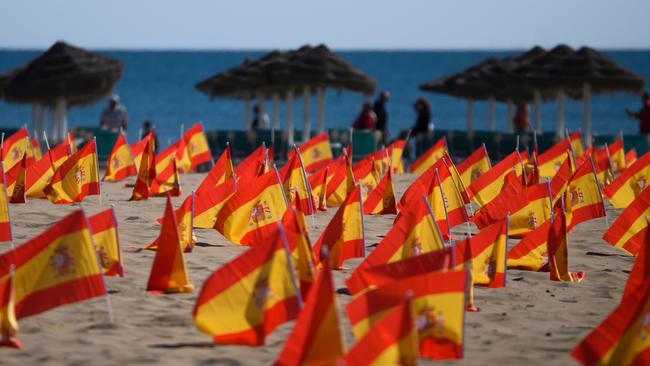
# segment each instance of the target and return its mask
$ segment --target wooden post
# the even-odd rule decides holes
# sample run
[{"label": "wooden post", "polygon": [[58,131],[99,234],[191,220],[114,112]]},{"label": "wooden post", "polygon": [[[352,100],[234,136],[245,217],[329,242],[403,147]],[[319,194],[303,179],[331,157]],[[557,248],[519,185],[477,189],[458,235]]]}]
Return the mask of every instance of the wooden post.
[{"label": "wooden post", "polygon": [[307,141],[310,137],[311,132],[309,107],[310,103],[310,93],[309,86],[303,86],[303,121],[302,142]]},{"label": "wooden post", "polygon": [[286,97],[286,122],[287,138],[287,142],[289,146],[293,146],[294,142],[294,136],[293,113],[293,107],[294,101],[293,90],[288,90]]},{"label": "wooden post", "polygon": [[[264,115],[264,96],[261,92],[257,92],[256,95],[256,107],[257,105],[259,109],[258,112],[258,117],[260,120],[257,122],[262,122],[261,119],[263,115]],[[258,126],[260,127],[265,128],[269,128],[272,126]]]},{"label": "wooden post", "polygon": [[564,120],[564,110],[565,94],[563,90],[559,90],[556,97],[557,110],[556,133],[556,137],[562,137],[564,134],[565,123]]},{"label": "wooden post", "polygon": [[467,132],[472,132],[473,130],[473,99],[468,97],[467,102]]},{"label": "wooden post", "polygon": [[585,147],[591,146],[592,142],[592,137],[591,114],[591,86],[586,82],[583,86],[583,135],[584,139]]},{"label": "wooden post", "polygon": [[272,96],[272,125],[273,129],[277,130],[280,126],[279,113],[279,98],[277,93],[273,93]]},{"label": "wooden post", "polygon": [[318,87],[317,90],[317,130],[319,134],[324,132],[325,130],[324,111],[324,88],[322,87]]},{"label": "wooden post", "polygon": [[534,130],[541,134],[541,94],[539,90],[535,90],[534,93],[535,112],[534,119]]},{"label": "wooden post", "polygon": [[244,100],[243,111],[243,126],[245,131],[247,131],[251,129],[250,108],[250,100],[247,96]]},{"label": "wooden post", "polygon": [[488,130],[491,131],[495,131],[495,99],[493,95],[488,96]]},{"label": "wooden post", "polygon": [[513,102],[510,98],[507,101],[506,127],[506,132],[510,134],[514,133],[513,108]]}]

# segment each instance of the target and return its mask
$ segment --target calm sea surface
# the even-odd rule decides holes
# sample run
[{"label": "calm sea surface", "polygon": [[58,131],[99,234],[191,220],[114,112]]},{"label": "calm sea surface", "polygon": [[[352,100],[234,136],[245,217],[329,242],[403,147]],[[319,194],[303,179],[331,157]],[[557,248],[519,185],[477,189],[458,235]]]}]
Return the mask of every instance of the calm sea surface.
[{"label": "calm sea surface", "polygon": [[[178,138],[181,122],[187,127],[195,121],[202,120],[207,129],[233,129],[242,127],[243,102],[226,99],[211,100],[193,88],[195,83],[242,62],[247,57],[254,58],[265,54],[260,51],[122,51],[100,51],[124,62],[124,75],[115,87],[129,113],[129,141],[135,141],[141,123],[148,118],[153,121],[163,142]],[[388,106],[390,131],[394,134],[412,125],[415,117],[412,108],[413,101],[423,95],[433,104],[434,123],[438,129],[465,129],[466,105],[465,100],[419,91],[418,85],[429,80],[461,70],[487,57],[511,55],[519,52],[460,51],[340,51],[340,55],[375,79],[380,90],[389,90],[392,96]],[[640,105],[639,96],[619,94],[594,97],[592,101],[593,130],[602,134],[614,134],[621,129],[626,133],[637,132],[637,125],[625,117],[624,108],[639,109]],[[365,97],[351,93],[328,90],[326,94],[326,126],[331,127],[348,127],[354,119]],[[604,51],[620,64],[650,80],[650,50],[638,51]],[[31,114],[29,106],[0,102],[0,127],[15,127],[29,122]],[[106,102],[102,101],[70,110],[68,116],[70,127],[98,125],[98,117]],[[0,72],[7,71],[37,56],[39,51],[0,50]],[[566,104],[566,123],[568,128],[574,130],[581,127],[582,103],[569,100]],[[543,130],[553,130],[555,122],[555,104],[550,102],[543,105],[542,116]],[[487,103],[478,101],[475,105],[475,129],[486,129]],[[497,129],[505,129],[506,107],[497,103]],[[294,119],[297,126],[302,124],[302,100],[298,99],[294,108]],[[312,100],[312,122],[314,127],[316,103]],[[284,126],[284,105],[281,109],[281,125]],[[267,101],[265,110],[270,111],[271,103]]]}]

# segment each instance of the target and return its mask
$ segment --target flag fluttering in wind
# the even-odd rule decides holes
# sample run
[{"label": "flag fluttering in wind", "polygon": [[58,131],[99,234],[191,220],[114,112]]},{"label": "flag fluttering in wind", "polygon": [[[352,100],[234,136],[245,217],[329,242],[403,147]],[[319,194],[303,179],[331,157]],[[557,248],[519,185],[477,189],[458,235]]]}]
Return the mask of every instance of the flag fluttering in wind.
[{"label": "flag fluttering in wind", "polygon": [[440,138],[437,142],[410,165],[410,171],[415,174],[422,174],[432,166],[446,153],[447,149],[447,144],[445,138]]},{"label": "flag fluttering in wind", "polygon": [[[300,153],[305,171],[311,173],[324,168],[332,161],[332,153],[329,138],[326,132],[313,137],[299,146]],[[293,149],[288,154],[288,160],[290,160],[295,152]]]},{"label": "flag fluttering in wind", "polygon": [[156,158],[154,150],[154,138],[147,138],[144,151],[141,156],[136,182],[130,200],[144,200],[148,199],[151,185],[152,185],[156,175]]},{"label": "flag fluttering in wind", "polygon": [[316,204],[316,209],[320,211],[327,211],[327,182],[329,169],[330,168],[326,167],[315,172],[309,176],[309,182],[311,190],[313,196],[313,200]]},{"label": "flag fluttering in wind", "polygon": [[594,166],[591,159],[580,166],[567,184],[565,196],[565,208],[567,219],[567,230],[570,231],[578,224],[595,218],[604,217],[606,214],[603,199]]},{"label": "flag fluttering in wind", "polygon": [[198,187],[195,193],[200,196],[204,192],[209,191],[225,182],[225,181],[234,177],[234,168],[229,144],[228,143],[219,158]]},{"label": "flag fluttering in wind", "polygon": [[212,157],[208,143],[204,132],[202,123],[198,122],[185,132],[181,138],[184,143],[178,146],[184,148],[183,154],[184,153],[189,161],[189,167],[186,164],[180,165],[185,159],[180,159],[179,164],[179,169],[183,172],[187,173],[188,172],[195,171],[198,166],[204,163],[212,161]]},{"label": "flag fluttering in wind", "polygon": [[304,217],[304,213],[300,212],[300,208],[297,204],[297,200],[294,200],[286,211],[282,219],[282,227],[287,240],[287,244],[291,253],[292,263],[294,264],[301,295],[305,299],[316,277],[315,264],[315,260]]},{"label": "flag fluttering in wind", "polygon": [[166,167],[164,167],[161,171],[157,172],[156,176],[152,182],[149,191],[149,196],[156,197],[164,196],[168,194],[171,196],[176,197],[181,195],[181,190],[179,178],[179,171],[175,159],[171,159]]},{"label": "flag fluttering in wind", "polygon": [[468,188],[470,195],[479,206],[484,206],[497,196],[500,193],[504,183],[504,179],[508,173],[512,171],[515,167],[521,164],[521,160],[518,152],[514,151],[489,170],[485,172],[475,179]]},{"label": "flag fluttering in wind", "polygon": [[38,160],[27,167],[26,176],[26,196],[32,198],[46,198],[46,195],[43,191],[50,181],[54,174],[55,169],[61,166],[72,154],[69,140],[65,140],[50,150]]},{"label": "flag fluttering in wind", "polygon": [[[650,278],[650,230],[646,229],[644,230],[645,238],[629,275],[622,297],[624,298],[638,290],[645,283],[647,283]],[[646,218],[646,220],[650,220],[650,218]]]},{"label": "flag fluttering in wind", "polygon": [[539,225],[536,229],[524,236],[508,253],[507,264],[508,268],[523,270],[545,272],[549,271],[548,263],[549,259],[547,242],[552,221],[548,220]]},{"label": "flag fluttering in wind", "polygon": [[124,179],[129,176],[137,174],[137,172],[133,157],[130,150],[125,137],[123,134],[120,133],[108,158],[105,174],[102,180],[109,181],[119,181]]},{"label": "flag fluttering in wind", "polygon": [[217,216],[223,206],[230,197],[235,193],[236,187],[235,178],[230,178],[227,180],[215,187],[201,191],[201,193],[195,193],[195,197],[194,220],[193,224],[194,228],[210,229],[215,227]]},{"label": "flag fluttering in wind", "polygon": [[0,161],[0,242],[12,241],[12,234],[10,218],[9,211],[9,198],[7,194],[6,180],[5,176],[4,167],[4,162]]},{"label": "flag fluttering in wind", "polygon": [[147,285],[147,291],[154,293],[188,293],[193,291],[193,285],[189,282],[188,272],[186,268],[182,245],[180,241],[179,229],[174,210],[171,202],[171,198],[167,196],[164,214],[159,236],[156,241],[157,245],[156,252],[150,273]]},{"label": "flag fluttering in wind", "polygon": [[7,172],[22,160],[25,154],[28,161],[28,165],[34,161],[34,157],[31,146],[29,134],[26,128],[21,128],[8,137],[4,139],[0,152],[0,161],[5,162],[5,171]]},{"label": "flag fluttering in wind", "polygon": [[650,216],[650,189],[645,189],[621,214],[605,233],[603,239],[611,245],[628,253],[633,255],[637,255],[643,243],[644,237],[643,231],[649,226],[646,217]]},{"label": "flag fluttering in wind", "polygon": [[27,159],[27,155],[24,153],[22,160],[11,168],[6,174],[7,186],[7,191],[10,203],[26,203],[26,179]]},{"label": "flag fluttering in wind", "polygon": [[238,179],[247,179],[256,177],[264,174],[266,167],[267,154],[265,145],[263,143],[255,150],[239,163],[234,169],[235,174]]},{"label": "flag fluttering in wind", "polygon": [[[380,180],[377,171],[375,162],[378,161],[373,158],[371,153],[370,159],[364,159],[355,164],[352,171],[354,177],[361,187],[362,200],[365,202],[368,195],[378,184]],[[379,166],[385,165],[388,171],[388,165],[381,162],[388,159],[387,155],[386,158],[379,160]]]},{"label": "flag fluttering in wind", "polygon": [[456,262],[456,269],[466,269],[471,271],[473,284],[482,285],[491,288],[498,288],[505,287],[506,283],[506,265],[508,226],[508,220],[506,219],[481,230],[478,234],[458,242],[454,245]]},{"label": "flag fluttering in wind", "polygon": [[139,141],[130,145],[129,147],[133,158],[135,167],[139,170],[140,165],[143,157],[144,152],[147,150],[147,145],[150,140],[152,141],[152,151],[155,151],[156,145],[155,147],[156,140],[154,137],[154,132],[152,131]]},{"label": "flag fluttering in wind", "polygon": [[469,187],[480,176],[491,169],[491,164],[486,147],[484,145],[477,149],[464,160],[464,161],[457,165],[457,171],[459,172],[462,182],[465,187]]},{"label": "flag fluttering in wind", "polygon": [[53,176],[49,183],[44,190],[49,200],[54,203],[70,203],[81,202],[88,195],[100,195],[99,169],[97,163],[97,152],[95,139],[91,139],[86,145],[71,156],[55,171]]},{"label": "flag fluttering in wind", "polygon": [[567,158],[570,158],[570,155],[566,153],[571,151],[571,143],[568,138],[564,138],[556,144],[537,156],[536,162],[540,178],[553,178]]},{"label": "flag fluttering in wind", "polygon": [[14,279],[13,273],[11,273],[0,280],[0,347],[23,348],[20,342],[17,338],[19,328],[15,312],[15,302]]},{"label": "flag fluttering in wind", "polygon": [[283,187],[288,202],[293,202],[296,196],[302,198],[297,203],[301,206],[300,210],[306,214],[310,215],[315,213],[314,209],[316,204],[313,200],[308,178],[302,164],[300,154],[296,153],[298,152],[297,148],[294,154],[290,154],[290,157],[286,164],[278,171]]},{"label": "flag fluttering in wind", "polygon": [[363,205],[364,214],[373,215],[393,214],[397,214],[396,203],[392,175],[392,171],[388,170],[387,172],[377,185],[368,195]]},{"label": "flag fluttering in wind", "polygon": [[390,153],[391,161],[392,172],[399,175],[404,173],[404,167],[402,158],[405,145],[406,141],[402,139],[397,139],[387,148]]},{"label": "flag fluttering in wind", "polygon": [[619,209],[623,209],[629,206],[635,198],[639,196],[643,190],[647,187],[650,182],[650,151],[639,158],[634,164],[624,171],[615,179],[609,184],[604,187],[603,192],[604,196],[609,199],[613,206]]},{"label": "flag fluttering in wind", "polygon": [[328,165],[328,173],[326,193],[326,204],[330,207],[339,207],[345,202],[346,198],[352,191],[355,185],[355,181],[349,157],[345,154],[342,154],[339,158]]},{"label": "flag fluttering in wind", "polygon": [[104,271],[104,275],[111,276],[117,276],[124,277],[123,258],[121,248],[119,244],[118,229],[117,221],[115,215],[113,207],[88,217],[88,220],[92,234],[93,241],[100,264]]},{"label": "flag fluttering in wind", "polygon": [[550,279],[556,281],[581,282],[585,275],[585,272],[569,272],[568,267],[568,244],[566,224],[566,217],[563,210],[556,210],[554,214],[554,220],[550,227],[548,240],[547,244],[548,248]]},{"label": "flag fluttering in wind", "polygon": [[[195,194],[189,194],[180,206],[175,212],[175,219],[178,225],[179,238],[183,252],[192,252],[193,249],[196,242],[193,231],[194,206],[195,200]],[[161,230],[161,235],[145,248],[151,250],[157,250],[160,241],[165,238],[162,237],[163,233]],[[163,223],[165,218],[163,217],[158,219],[159,223]]]}]

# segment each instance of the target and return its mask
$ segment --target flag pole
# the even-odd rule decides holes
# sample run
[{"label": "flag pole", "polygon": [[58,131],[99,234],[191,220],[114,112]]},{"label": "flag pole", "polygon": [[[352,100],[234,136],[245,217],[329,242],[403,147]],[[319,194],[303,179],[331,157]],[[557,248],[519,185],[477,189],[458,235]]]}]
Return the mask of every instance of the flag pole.
[{"label": "flag pole", "polygon": [[[431,216],[436,232],[437,233],[441,243],[443,243],[443,246],[446,246],[444,240],[442,236],[434,215],[430,205],[425,195],[423,193],[422,198],[426,206],[430,216]],[[452,246],[449,242],[449,246]]]},{"label": "flag pole", "polygon": [[277,167],[274,162],[273,167],[279,185],[280,185],[283,198],[284,198],[285,206],[285,207],[289,207],[288,201],[286,195],[284,191],[283,185],[281,180],[279,174]]},{"label": "flag pole", "polygon": [[98,203],[100,207],[102,204],[101,193],[102,195],[101,188],[101,181],[99,177],[99,165],[98,160],[97,143],[96,136],[93,136],[93,139],[95,147],[95,155],[96,169],[98,192]]},{"label": "flag pole", "polygon": [[195,199],[195,193],[192,189],[191,194],[191,198],[190,223],[190,243],[191,247],[195,247],[194,246],[193,242],[195,238],[193,225],[194,223],[194,219]]},{"label": "flag pole", "polygon": [[506,246],[504,262],[505,266],[504,271],[504,287],[506,287],[507,283],[507,264],[508,252],[507,248],[509,236],[509,221],[510,215],[509,211],[507,211],[505,220],[506,232],[506,240],[505,244]]},{"label": "flag pole", "polygon": [[124,276],[123,259],[121,247],[119,240],[118,222],[115,213],[115,206],[116,205],[112,204],[110,205],[111,209],[111,213],[114,221],[116,234],[116,240],[118,260],[119,265],[118,268],[118,275],[123,278]]},{"label": "flag pole", "polygon": [[295,268],[293,265],[286,235],[283,228],[281,221],[277,221],[278,230],[278,234],[280,237],[286,257],[287,261],[288,270],[290,274],[291,281],[293,285],[297,300],[299,309],[303,309],[303,302],[297,278],[296,279]]},{"label": "flag pole", "polygon": [[3,192],[0,192],[0,194],[4,194],[7,207],[7,215],[9,219],[9,235],[11,239],[10,242],[11,248],[13,251],[14,247],[14,244],[13,235],[11,227],[11,215],[10,213],[11,209],[9,203],[9,197],[8,197],[6,180],[5,171],[5,166],[4,161],[0,160],[0,168],[2,175],[3,188]]},{"label": "flag pole", "polygon": [[313,206],[313,194],[310,185],[308,181],[307,176],[301,156],[299,148],[294,143],[294,151],[298,158],[300,164],[303,180],[304,185],[307,192],[309,196],[308,200],[311,213],[312,221],[312,228],[315,228],[315,209]]},{"label": "flag pole", "polygon": [[443,191],[442,188],[441,182],[438,170],[436,167],[434,171],[438,187],[440,192],[444,210],[447,227],[448,240],[451,244],[451,230],[448,215],[447,206],[447,202]]},{"label": "flag pole", "polygon": [[589,157],[589,161],[591,165],[592,171],[593,172],[594,176],[600,197],[601,201],[601,204],[603,209],[606,226],[606,228],[609,228],[609,222],[608,217],[606,212],[606,208],[604,203],[604,199],[602,195],[602,192],[599,180],[598,179],[592,157],[590,155]]}]

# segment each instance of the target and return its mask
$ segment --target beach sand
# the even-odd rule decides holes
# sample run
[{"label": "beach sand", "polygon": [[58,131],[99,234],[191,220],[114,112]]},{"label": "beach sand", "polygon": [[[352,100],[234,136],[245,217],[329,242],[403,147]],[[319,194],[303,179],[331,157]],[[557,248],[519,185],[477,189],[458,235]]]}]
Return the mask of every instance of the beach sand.
[{"label": "beach sand", "polygon": [[[239,365],[270,364],[275,360],[293,326],[293,321],[281,326],[269,336],[265,347],[214,346],[209,337],[198,332],[192,323],[192,309],[204,280],[216,269],[245,250],[230,243],[214,230],[197,230],[198,243],[193,252],[185,255],[190,278],[196,288],[193,294],[153,295],[144,291],[155,252],[134,250],[132,246],[143,246],[151,242],[160,232],[155,220],[163,214],[164,198],[153,198],[146,201],[127,202],[132,190],[123,188],[123,183],[102,183],[101,205],[97,196],[88,197],[83,204],[89,215],[114,205],[118,219],[120,240],[124,255],[126,278],[107,277],[115,319],[114,324],[109,322],[106,299],[98,298],[53,309],[44,313],[20,320],[20,337],[24,350],[0,349],[0,364],[51,364],[136,365],[140,364],[173,365],[185,364],[204,365],[212,364]],[[503,289],[475,289],[475,303],[482,311],[466,314],[465,351],[464,359],[446,363],[460,365],[555,365],[574,364],[568,352],[616,306],[634,259],[611,247],[601,239],[606,227],[604,219],[597,219],[579,225],[569,237],[569,261],[571,271],[586,271],[586,279],[580,284],[551,282],[548,274],[510,270],[507,274],[507,287]],[[36,235],[79,206],[54,205],[44,200],[29,200],[27,204],[10,206],[15,242],[19,245]],[[365,217],[366,244],[371,251],[391,227],[394,215]],[[339,313],[348,347],[354,342],[343,308],[351,299],[349,295],[338,294]],[[317,215],[309,236],[313,243],[334,214],[335,208]],[[184,195],[197,187],[204,174],[190,174],[181,176]],[[358,259],[346,261],[347,270],[335,272],[337,288],[344,288],[343,281],[359,263]],[[396,176],[396,189],[400,195],[415,176]],[[617,214],[610,206],[608,212],[610,224]],[[462,235],[466,227],[462,224],[453,231]],[[3,252],[10,249],[9,243],[0,245]],[[180,197],[173,200],[176,207],[182,202]],[[517,241],[510,239],[509,248]],[[422,364],[432,363],[421,359]]]}]

